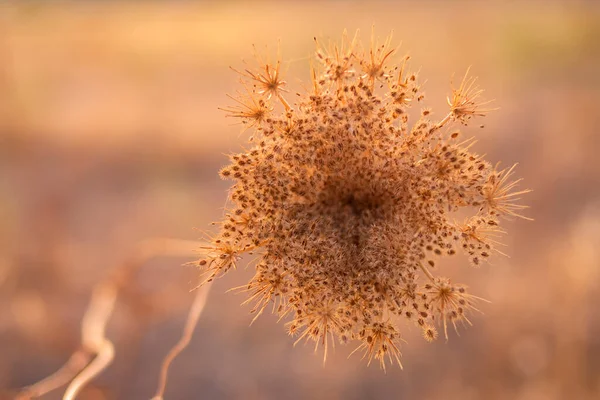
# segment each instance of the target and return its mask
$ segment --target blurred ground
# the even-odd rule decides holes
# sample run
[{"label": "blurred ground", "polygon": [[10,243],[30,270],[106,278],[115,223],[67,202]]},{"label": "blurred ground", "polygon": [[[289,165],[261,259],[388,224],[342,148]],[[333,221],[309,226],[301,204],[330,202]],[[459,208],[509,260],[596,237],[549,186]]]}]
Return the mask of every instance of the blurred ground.
[{"label": "blurred ground", "polygon": [[[367,39],[373,23],[381,37],[391,30],[427,82],[427,103],[442,114],[451,73],[461,74],[469,65],[500,109],[485,119],[486,130],[472,130],[480,137],[477,150],[506,165],[519,161],[518,172],[533,191],[526,199],[535,222],[516,221],[508,224],[509,259],[496,259],[493,266],[474,270],[462,265],[447,265],[448,274],[470,285],[474,293],[493,301],[484,307],[485,316],[474,316],[472,328],[430,345],[409,329],[403,355],[405,370],[391,369],[386,375],[355,357],[345,360],[352,348],[338,347],[324,367],[321,356],[293,342],[272,316],[264,316],[249,328],[248,308],[238,306],[243,296],[223,292],[246,281],[252,272],[243,270],[217,281],[191,346],[174,363],[166,393],[168,399],[341,399],[394,398],[411,399],[600,399],[600,289],[600,112],[600,8],[596,2],[293,2],[31,2],[3,2],[0,16],[0,390],[28,385],[55,371],[79,344],[79,324],[93,286],[125,259],[139,240],[151,237],[199,238],[211,221],[219,219],[228,186],[215,173],[226,161],[223,154],[240,148],[246,136],[216,108],[230,103],[224,94],[236,91],[236,76],[227,68],[252,58],[252,44],[275,51],[279,37],[290,84],[299,88],[307,80],[313,36],[338,39],[342,30],[360,28]],[[118,349],[115,362],[80,396],[84,399],[147,399],[154,393],[161,359],[179,336],[197,274],[192,268],[180,266],[186,259],[158,259],[145,266],[132,288],[121,299],[108,333]],[[61,398],[58,390],[45,398]]]}]

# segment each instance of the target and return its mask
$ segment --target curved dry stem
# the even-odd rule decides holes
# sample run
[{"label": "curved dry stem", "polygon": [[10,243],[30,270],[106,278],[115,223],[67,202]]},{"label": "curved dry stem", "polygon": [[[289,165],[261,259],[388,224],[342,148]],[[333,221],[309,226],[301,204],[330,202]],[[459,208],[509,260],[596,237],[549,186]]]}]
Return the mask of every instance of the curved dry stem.
[{"label": "curved dry stem", "polygon": [[67,388],[63,397],[63,400],[73,400],[85,385],[105,369],[112,361],[114,357],[114,345],[108,340],[106,339],[99,343],[98,344],[97,355],[89,365],[82,370],[80,374],[76,376]]},{"label": "curved dry stem", "polygon": [[92,356],[88,350],[82,348],[73,353],[66,363],[62,367],[52,374],[38,382],[22,389],[20,393],[17,395],[16,400],[28,400],[32,398],[41,396],[54,390],[70,382],[84,367],[88,365]]},{"label": "curved dry stem", "polygon": [[191,340],[194,330],[206,304],[207,299],[211,284],[209,283],[197,291],[196,296],[188,314],[183,333],[180,339],[170,351],[164,359],[161,367],[158,388],[156,393],[152,400],[162,400],[166,387],[168,376],[168,371],[171,364],[174,360],[188,345]]},{"label": "curved dry stem", "polygon": [[119,290],[126,285],[131,283],[134,275],[145,262],[152,258],[160,256],[194,256],[200,243],[196,241],[169,239],[150,239],[139,243],[132,257],[127,261],[117,267],[109,278],[97,285],[93,291],[91,300],[82,320],[82,348],[78,349],[60,369],[53,374],[34,384],[23,389],[17,398],[23,400],[41,396],[64,385],[71,381],[62,399],[73,400],[86,384],[104,370],[111,362],[114,356],[114,348],[112,344],[105,336],[106,327],[111,318]]},{"label": "curved dry stem", "polygon": [[82,320],[82,342],[83,346],[96,356],[89,365],[82,370],[68,386],[63,398],[65,400],[73,400],[85,385],[92,379],[106,368],[112,361],[114,357],[114,346],[105,336],[106,326],[112,314],[117,297],[118,289],[116,284],[112,282],[107,282],[100,285],[94,290],[90,304]]}]

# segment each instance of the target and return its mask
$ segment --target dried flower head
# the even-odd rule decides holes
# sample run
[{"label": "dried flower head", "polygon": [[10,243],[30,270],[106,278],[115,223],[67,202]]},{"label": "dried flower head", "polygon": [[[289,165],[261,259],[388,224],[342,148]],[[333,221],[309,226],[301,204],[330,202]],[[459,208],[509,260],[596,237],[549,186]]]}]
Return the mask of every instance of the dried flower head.
[{"label": "dried flower head", "polygon": [[[231,155],[231,164],[221,170],[221,177],[235,181],[230,192],[231,204],[210,247],[202,249],[206,255],[199,262],[206,283],[233,268],[243,253],[256,253],[255,275],[245,288],[257,317],[268,307],[283,318],[289,318],[287,329],[300,340],[313,340],[327,352],[331,343],[355,340],[369,362],[376,358],[384,369],[387,361],[400,363],[400,319],[407,319],[420,328],[427,342],[438,338],[437,326],[441,326],[447,339],[448,321],[456,328],[458,322],[470,323],[468,317],[479,298],[467,293],[465,288],[431,272],[441,258],[462,251],[478,266],[498,251],[501,217],[521,217],[523,206],[515,203],[516,197],[528,191],[514,189],[519,181],[510,181],[514,168],[499,171],[472,150],[474,140],[458,141],[459,133],[452,125],[468,123],[473,117],[486,115],[475,80],[466,76],[448,99],[450,110],[440,121],[431,120],[431,111],[427,108],[410,128],[407,107],[423,100],[416,74],[407,71],[407,56],[396,66],[389,63],[396,52],[389,39],[379,44],[372,38],[370,48],[361,51],[357,36],[349,40],[345,34],[342,43],[324,49],[317,43],[316,57],[322,69],[312,68],[313,87],[309,93],[300,94],[294,106],[286,101],[279,61],[239,74],[248,93],[237,99],[238,105],[225,110],[255,129],[253,146],[243,153]],[[451,215],[460,209],[472,216],[463,223],[455,223]]]}]

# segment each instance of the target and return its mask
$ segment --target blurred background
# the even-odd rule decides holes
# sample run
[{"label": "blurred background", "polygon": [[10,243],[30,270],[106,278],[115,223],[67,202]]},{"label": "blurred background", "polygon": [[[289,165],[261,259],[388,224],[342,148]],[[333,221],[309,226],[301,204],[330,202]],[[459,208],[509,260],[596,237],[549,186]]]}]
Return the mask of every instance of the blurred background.
[{"label": "blurred background", "polygon": [[[93,288],[129,257],[140,240],[156,237],[196,240],[221,216],[228,185],[216,176],[229,152],[240,150],[248,136],[217,108],[231,104],[226,95],[237,90],[237,77],[228,67],[242,68],[256,44],[259,53],[275,55],[279,39],[289,86],[299,91],[307,81],[314,37],[338,40],[343,29],[361,29],[363,41],[368,42],[372,24],[381,39],[392,29],[401,54],[408,52],[425,85],[426,101],[441,118],[452,74],[462,75],[468,66],[500,109],[481,120],[487,129],[466,129],[480,139],[475,150],[507,166],[519,161],[518,173],[534,191],[525,197],[535,222],[517,221],[506,223],[509,258],[495,258],[493,265],[474,270],[460,257],[442,266],[455,281],[469,284],[473,293],[490,300],[472,320],[475,326],[429,345],[419,337],[421,332],[407,325],[403,350],[404,371],[392,367],[386,374],[356,357],[346,358],[354,346],[338,346],[325,365],[309,346],[293,346],[281,323],[266,313],[250,327],[249,307],[239,306],[245,296],[224,291],[247,282],[253,271],[241,269],[216,282],[190,347],[172,364],[166,399],[503,399],[600,399],[600,131],[600,6],[596,1],[480,2],[241,2],[193,2],[9,1],[0,3],[0,394],[11,399],[9,390],[33,383],[57,370],[80,345],[80,323]],[[157,258],[146,264],[121,294],[107,331],[116,348],[115,362],[83,391],[81,399],[149,399],[155,391],[161,360],[179,337],[193,294],[198,272],[181,264],[193,258]],[[43,398],[61,399],[62,389]]]}]

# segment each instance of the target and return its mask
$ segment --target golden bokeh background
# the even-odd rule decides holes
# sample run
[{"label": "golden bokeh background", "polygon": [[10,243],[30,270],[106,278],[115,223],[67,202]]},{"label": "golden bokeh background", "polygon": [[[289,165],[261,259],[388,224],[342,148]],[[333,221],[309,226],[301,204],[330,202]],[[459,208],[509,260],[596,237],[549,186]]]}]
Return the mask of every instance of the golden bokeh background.
[{"label": "golden bokeh background", "polygon": [[[447,275],[470,285],[472,292],[490,300],[473,319],[474,326],[429,345],[420,338],[418,330],[407,326],[403,354],[404,370],[392,368],[385,374],[375,365],[369,367],[356,356],[346,359],[353,348],[339,345],[324,366],[310,346],[296,345],[273,315],[264,315],[250,327],[249,307],[240,306],[244,296],[224,291],[245,282],[253,271],[241,269],[216,282],[191,344],[172,365],[166,399],[515,399],[519,400],[600,399],[600,89],[600,5],[593,1],[467,2],[352,1],[310,2],[191,2],[11,1],[0,4],[0,398],[55,372],[80,345],[80,324],[93,288],[129,257],[141,239],[162,237],[196,240],[221,216],[228,185],[216,175],[228,152],[240,150],[248,136],[217,108],[231,104],[225,93],[235,93],[238,79],[228,66],[241,67],[253,58],[252,44],[260,54],[275,53],[280,42],[288,84],[297,91],[309,80],[308,68],[314,48],[313,38],[339,40],[342,31],[359,29],[367,42],[373,25],[379,38],[391,31],[425,82],[426,100],[436,115],[444,115],[450,77],[470,67],[499,109],[482,120],[486,129],[468,128],[465,133],[478,136],[477,151],[507,166],[519,161],[517,172],[534,191],[525,197],[535,222],[517,220],[506,225],[509,258],[496,257],[491,266],[473,269],[460,257],[441,266]],[[155,391],[161,360],[180,336],[198,274],[194,268],[181,265],[190,258],[159,258],[147,263],[121,293],[107,334],[117,348],[114,362],[80,394],[81,399],[149,399]],[[43,398],[61,399],[63,388]]]}]

